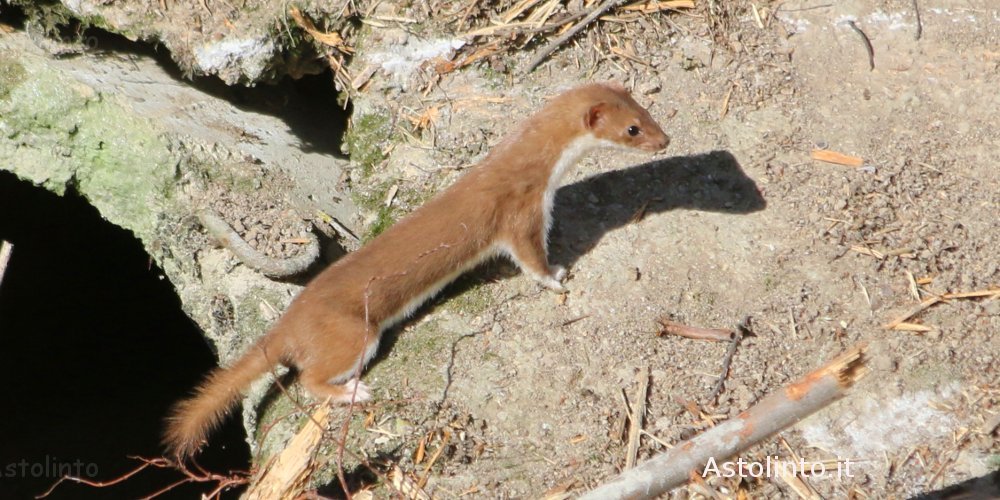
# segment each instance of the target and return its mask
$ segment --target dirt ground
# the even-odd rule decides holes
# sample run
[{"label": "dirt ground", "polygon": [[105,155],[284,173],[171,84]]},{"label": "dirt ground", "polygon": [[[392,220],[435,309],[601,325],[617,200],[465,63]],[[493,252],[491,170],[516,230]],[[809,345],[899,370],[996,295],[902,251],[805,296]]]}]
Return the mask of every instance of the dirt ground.
[{"label": "dirt ground", "polygon": [[[533,53],[512,53],[425,82],[423,72],[402,83],[375,85],[361,100],[409,117],[433,107],[437,113],[427,130],[395,134],[389,154],[369,175],[351,174],[350,187],[360,198],[390,200],[399,217],[448,184],[549,96],[587,79],[625,82],[673,139],[668,151],[653,158],[637,153],[601,152],[583,161],[558,194],[551,243],[552,260],[570,270],[565,296],[545,291],[501,261],[463,278],[403,326],[391,332],[366,377],[377,403],[359,410],[350,446],[382,471],[397,467],[435,496],[513,498],[581,493],[620,472],[625,462],[626,401],[636,403],[636,373],[647,367],[650,375],[640,461],[739,412],[857,343],[867,342],[871,372],[847,398],[739,456],[754,462],[773,456],[854,463],[851,477],[814,477],[807,480],[823,498],[905,498],[986,475],[1000,468],[998,357],[1000,353],[1000,295],[943,301],[907,319],[923,332],[889,330],[882,326],[930,296],[1000,288],[1000,176],[994,155],[1000,144],[1000,6],[991,0],[920,0],[920,32],[911,1],[778,2],[759,19],[746,7],[712,25],[708,7],[589,30],[526,78],[515,77]],[[693,326],[732,328],[747,317],[753,334],[739,345],[718,402],[709,397],[720,374],[728,345],[656,334],[660,317]],[[722,496],[792,497],[796,494],[778,479],[709,477],[706,484]],[[384,20],[366,42],[376,47],[415,42],[414,28]],[[864,159],[860,168],[811,160],[813,149],[828,149]],[[368,207],[357,228],[374,225],[378,210]],[[378,497],[393,495],[385,481],[367,485]],[[611,57],[612,51],[624,39],[631,57]],[[702,494],[693,486],[671,492],[670,497]],[[874,69],[862,39],[850,21],[871,41]],[[394,12],[400,18],[420,15],[416,6]],[[350,67],[359,72],[372,61],[359,57]]]},{"label": "dirt ground", "polygon": [[[636,61],[596,57],[594,32],[518,84],[492,83],[486,68],[447,75],[423,98],[411,90],[390,92],[385,101],[399,99],[395,112],[440,106],[444,116],[420,138],[401,141],[370,178],[353,177],[354,190],[379,198],[389,184],[405,193],[437,191],[480,155],[510,127],[507,117],[525,117],[546,97],[583,79],[624,81],[673,137],[670,149],[661,157],[605,152],[585,161],[559,193],[551,244],[554,261],[569,268],[568,295],[551,295],[500,262],[463,280],[404,327],[394,332],[366,377],[383,403],[364,410],[368,428],[353,441],[379,464],[396,466],[417,479],[431,466],[425,490],[439,496],[530,497],[546,491],[580,493],[617,473],[624,464],[625,393],[634,405],[637,371],[647,367],[651,374],[640,460],[754,404],[757,400],[860,342],[868,342],[872,372],[850,397],[740,456],[762,462],[767,456],[855,462],[852,477],[816,477],[808,481],[823,497],[906,497],[985,475],[998,467],[999,446],[988,425],[1000,411],[1000,388],[996,384],[1000,303],[997,297],[948,301],[910,319],[930,330],[922,333],[888,330],[881,326],[930,295],[997,288],[1000,182],[989,155],[998,142],[1000,11],[986,2],[923,5],[920,40],[910,2],[851,2],[811,9],[809,3],[786,2],[762,30],[748,12],[728,21],[728,48],[712,44],[703,19],[673,17],[675,29],[632,27]],[[691,325],[730,328],[749,316],[754,335],[739,345],[719,402],[709,400],[728,346],[655,334],[661,317]],[[724,494],[793,496],[787,486],[775,480],[708,478],[708,485]],[[814,148],[825,148],[864,158],[861,169],[810,160]],[[873,46],[875,69],[870,69],[865,45],[848,20],[863,30]],[[400,197],[401,215],[420,203]],[[497,98],[482,105],[461,105],[485,97]],[[524,66],[527,55],[517,55],[510,66]]]},{"label": "dirt ground", "polygon": [[[518,84],[489,86],[481,70],[449,75],[420,100],[399,92],[400,108],[453,107],[421,144],[397,146],[376,178],[393,185],[441,188],[457,174],[439,167],[469,163],[480,152],[464,149],[472,142],[496,143],[511,116],[525,116],[550,94],[584,79],[624,81],[674,139],[665,155],[655,158],[609,151],[584,161],[558,195],[552,245],[553,260],[571,269],[567,296],[555,296],[501,264],[465,280],[403,328],[367,378],[382,398],[442,403],[375,406],[370,446],[390,451],[387,460],[420,478],[427,462],[413,464],[413,456],[423,443],[428,454],[443,445],[426,488],[443,496],[530,497],[545,491],[579,493],[619,472],[625,462],[623,390],[634,404],[637,371],[648,366],[651,376],[640,460],[738,412],[859,342],[868,342],[872,373],[847,398],[740,456],[761,462],[768,456],[853,462],[852,477],[817,477],[807,480],[825,498],[905,498],[989,474],[1000,466],[995,426],[999,405],[1000,303],[997,296],[938,303],[910,319],[928,332],[891,331],[882,326],[929,296],[998,288],[1000,175],[990,154],[1000,142],[996,116],[1000,106],[1000,9],[990,2],[922,2],[920,40],[911,1],[890,2],[787,2],[760,28],[749,10],[728,22],[728,47],[713,46],[703,18],[670,17],[661,30],[631,26],[636,61],[594,55],[605,42],[592,33]],[[654,334],[661,316],[689,325],[730,328],[749,316],[754,335],[740,344],[719,402],[709,401],[728,345]],[[709,478],[708,484],[721,494],[795,497],[779,480]],[[864,158],[861,168],[817,162],[808,155],[820,147]],[[871,70],[864,42],[847,21],[853,21],[871,41],[875,67]],[[475,97],[498,97],[497,103],[459,107]],[[436,166],[419,152],[434,143]],[[400,419],[416,425],[402,432],[391,431]],[[451,429],[450,439],[442,445],[442,429]]]}]

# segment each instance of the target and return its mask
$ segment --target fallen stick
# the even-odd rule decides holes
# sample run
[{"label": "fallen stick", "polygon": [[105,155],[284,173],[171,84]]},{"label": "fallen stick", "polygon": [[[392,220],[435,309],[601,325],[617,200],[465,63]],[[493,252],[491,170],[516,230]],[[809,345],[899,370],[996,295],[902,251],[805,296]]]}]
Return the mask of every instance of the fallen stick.
[{"label": "fallen stick", "polygon": [[764,439],[790,426],[845,395],[847,390],[867,373],[864,355],[865,347],[863,343],[854,347],[827,364],[781,390],[766,397],[753,407],[732,418],[617,476],[606,483],[582,496],[581,500],[654,498],[687,481],[690,474],[701,474],[710,459],[723,460],[747,449]]},{"label": "fallen stick", "polygon": [[931,306],[935,305],[943,299],[938,296],[934,296],[925,300],[919,304],[908,310],[906,312],[890,322],[884,325],[883,328],[888,329],[894,329],[899,325],[905,322],[910,318]]},{"label": "fallen stick", "polygon": [[735,337],[737,333],[735,331],[727,329],[713,329],[689,326],[664,319],[659,320],[661,328],[657,335],[662,337],[665,333],[698,340],[705,340],[722,342],[729,341]]},{"label": "fallen stick", "polygon": [[303,272],[319,258],[319,242],[313,234],[308,235],[310,243],[303,252],[298,255],[285,259],[274,259],[263,254],[254,249],[233,229],[211,209],[201,209],[197,214],[200,222],[207,232],[223,246],[235,254],[243,264],[273,278],[286,278]]},{"label": "fallen stick", "polygon": [[321,443],[329,420],[331,406],[328,402],[320,405],[319,409],[308,419],[306,419],[304,428],[300,430],[277,456],[273,457],[263,470],[252,482],[245,496],[246,500],[269,499],[298,499],[304,492],[309,477],[316,467],[315,456]]},{"label": "fallen stick", "polygon": [[596,19],[612,8],[622,3],[625,0],[607,0],[595,8],[581,21],[555,40],[541,50],[539,54],[532,60],[525,71],[525,74],[530,73],[554,52],[559,47]]}]

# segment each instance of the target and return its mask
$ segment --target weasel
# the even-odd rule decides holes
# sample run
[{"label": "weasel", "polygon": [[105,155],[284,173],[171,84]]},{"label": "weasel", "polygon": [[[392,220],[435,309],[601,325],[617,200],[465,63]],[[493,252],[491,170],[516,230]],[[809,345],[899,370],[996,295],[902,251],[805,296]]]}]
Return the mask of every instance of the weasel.
[{"label": "weasel", "polygon": [[620,84],[587,84],[554,97],[451,186],[367,244],[325,269],[298,295],[268,333],[231,366],[214,370],[190,398],[177,403],[168,419],[163,441],[169,453],[181,460],[197,454],[209,434],[226,417],[252,382],[280,362],[297,368],[299,380],[311,395],[343,403],[370,400],[369,388],[354,376],[376,353],[382,331],[400,321],[461,274],[492,256],[507,255],[526,273],[550,289],[561,291],[566,269],[548,264],[547,243],[555,192],[570,168],[586,153],[601,146],[620,146],[652,152],[663,150],[670,140],[649,114]]}]

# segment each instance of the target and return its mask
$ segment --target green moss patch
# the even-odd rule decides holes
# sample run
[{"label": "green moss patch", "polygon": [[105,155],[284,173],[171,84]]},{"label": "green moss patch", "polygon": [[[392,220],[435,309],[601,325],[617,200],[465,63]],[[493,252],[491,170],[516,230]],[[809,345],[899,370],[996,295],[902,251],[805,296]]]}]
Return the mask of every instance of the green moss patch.
[{"label": "green moss patch", "polygon": [[0,72],[0,86],[4,93],[0,103],[0,161],[19,176],[60,194],[68,187],[74,187],[110,221],[131,230],[144,241],[153,241],[162,208],[172,189],[178,160],[156,126],[145,117],[138,116],[114,99],[99,94],[91,88],[52,70],[41,61],[25,56],[18,59],[4,58]]},{"label": "green moss patch", "polygon": [[25,80],[26,76],[26,72],[23,66],[18,61],[0,56],[0,100],[5,100],[13,90]]},{"label": "green moss patch", "polygon": [[385,157],[384,151],[391,137],[391,124],[387,113],[366,113],[354,118],[345,137],[345,141],[352,163],[359,166],[364,177],[370,176],[374,169]]}]

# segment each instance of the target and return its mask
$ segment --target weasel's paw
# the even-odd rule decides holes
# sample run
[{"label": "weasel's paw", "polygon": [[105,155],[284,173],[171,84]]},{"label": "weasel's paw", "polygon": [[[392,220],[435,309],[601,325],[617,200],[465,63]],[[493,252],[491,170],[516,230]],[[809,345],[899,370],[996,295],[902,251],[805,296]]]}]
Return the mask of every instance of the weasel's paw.
[{"label": "weasel's paw", "polygon": [[566,277],[566,271],[564,267],[560,266],[552,266],[550,269],[550,275],[542,277],[539,281],[542,285],[551,290],[561,293],[566,292],[566,288],[560,283]]},{"label": "weasel's paw", "polygon": [[351,404],[352,398],[355,403],[365,402],[371,400],[371,395],[370,390],[367,385],[356,378],[354,378],[343,384],[344,394],[340,397],[336,401],[347,404]]},{"label": "weasel's paw", "polygon": [[566,269],[562,266],[555,265],[550,267],[550,276],[558,282],[562,282],[565,278],[567,274]]}]

